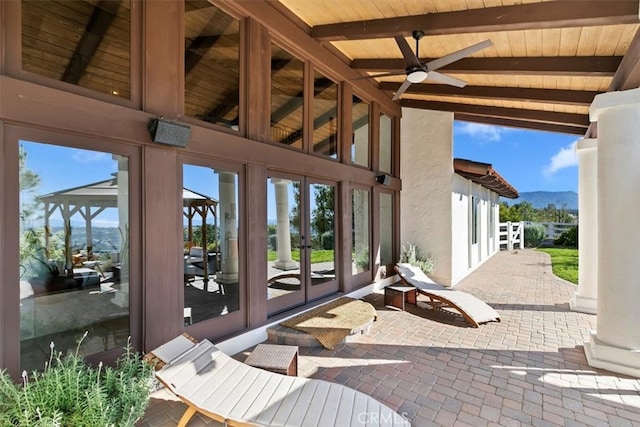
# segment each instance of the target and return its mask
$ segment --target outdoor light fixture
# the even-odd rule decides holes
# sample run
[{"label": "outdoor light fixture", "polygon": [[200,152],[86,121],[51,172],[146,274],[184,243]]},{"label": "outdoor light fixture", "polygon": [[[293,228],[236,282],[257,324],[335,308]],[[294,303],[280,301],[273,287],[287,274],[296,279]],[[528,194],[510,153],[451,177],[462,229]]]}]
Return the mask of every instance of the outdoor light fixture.
[{"label": "outdoor light fixture", "polygon": [[147,125],[152,141],[158,143],[181,147],[186,147],[190,137],[190,126],[180,123],[169,121],[161,117],[159,118],[153,118]]},{"label": "outdoor light fixture", "polygon": [[391,183],[391,176],[385,174],[381,174],[376,176],[376,181],[380,184],[387,186]]}]

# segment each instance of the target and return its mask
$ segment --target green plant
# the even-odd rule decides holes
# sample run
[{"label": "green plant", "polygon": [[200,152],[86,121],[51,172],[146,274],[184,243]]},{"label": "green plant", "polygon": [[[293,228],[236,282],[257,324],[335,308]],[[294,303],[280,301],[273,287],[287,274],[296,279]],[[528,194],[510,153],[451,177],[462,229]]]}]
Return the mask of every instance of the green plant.
[{"label": "green plant", "polygon": [[402,244],[402,248],[400,257],[399,262],[404,263],[408,263],[412,265],[417,266],[425,273],[431,273],[434,268],[434,259],[430,256],[425,257],[420,254],[420,250],[417,246],[407,242],[407,246],[403,245]]},{"label": "green plant", "polygon": [[576,225],[563,232],[554,242],[555,245],[569,247],[574,248],[578,248],[578,226]]},{"label": "green plant", "polygon": [[534,223],[535,224],[524,224],[524,241],[526,247],[538,247],[543,241],[546,233],[545,229],[543,225]]},{"label": "green plant", "polygon": [[52,341],[50,357],[43,371],[34,371],[30,378],[25,370],[22,376],[22,384],[15,384],[6,372],[0,372],[0,426],[46,427],[94,427],[99,426],[112,427],[132,427],[143,414],[147,406],[151,392],[155,386],[152,366],[141,359],[139,354],[132,352],[129,340],[122,356],[117,361],[115,367],[103,366],[102,362],[96,367],[88,366],[79,354],[79,348],[87,333],[79,341],[75,352],[64,356],[60,352],[56,352]]}]

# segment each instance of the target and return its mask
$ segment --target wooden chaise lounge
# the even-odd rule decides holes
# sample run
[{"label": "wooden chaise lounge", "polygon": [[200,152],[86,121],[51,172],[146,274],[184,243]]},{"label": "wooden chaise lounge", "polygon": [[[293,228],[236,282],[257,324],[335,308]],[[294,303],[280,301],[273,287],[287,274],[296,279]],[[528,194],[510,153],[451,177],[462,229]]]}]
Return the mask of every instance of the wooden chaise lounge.
[{"label": "wooden chaise lounge", "polygon": [[156,377],[188,406],[177,426],[185,426],[193,415],[197,412],[230,426],[407,426],[411,425],[407,420],[387,406],[362,393],[342,385],[316,379],[287,376],[252,367],[230,357],[206,340],[197,343],[187,335],[182,335],[152,351],[146,358],[156,364]]},{"label": "wooden chaise lounge", "polygon": [[430,278],[419,268],[406,263],[399,263],[394,267],[403,282],[408,285],[416,288],[417,293],[428,298],[427,304],[433,309],[446,308],[456,310],[472,327],[479,327],[479,324],[494,321],[500,322],[500,316],[494,309],[484,302],[471,294],[465,292],[447,288],[440,285],[435,282]]}]

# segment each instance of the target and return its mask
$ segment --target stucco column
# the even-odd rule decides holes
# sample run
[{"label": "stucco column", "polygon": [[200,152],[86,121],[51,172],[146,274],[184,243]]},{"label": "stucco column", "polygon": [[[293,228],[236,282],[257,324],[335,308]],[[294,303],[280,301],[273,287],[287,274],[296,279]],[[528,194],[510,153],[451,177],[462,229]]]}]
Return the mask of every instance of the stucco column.
[{"label": "stucco column", "polygon": [[[219,177],[220,219],[220,247],[221,259],[220,272],[216,274],[216,281],[225,284],[229,284],[238,283],[238,229],[236,213],[236,173],[215,170]],[[206,248],[204,254],[205,263],[207,259]]]},{"label": "stucco column", "polygon": [[640,180],[640,133],[637,128],[640,121],[640,89],[607,93],[596,96],[590,110],[591,121],[598,121],[597,175],[598,237],[597,330],[592,332],[590,341],[585,344],[585,351],[589,365],[640,378],[640,310],[638,306],[640,299],[640,264],[638,260],[637,244],[640,240],[640,194],[637,187]]},{"label": "stucco column", "polygon": [[282,179],[272,178],[271,181],[274,185],[276,200],[277,224],[277,246],[278,258],[274,263],[274,267],[283,270],[291,270],[299,268],[297,263],[292,260],[291,253],[290,221],[289,216],[288,191],[288,185],[291,181]]},{"label": "stucco column", "polygon": [[118,162],[118,170],[116,174],[117,192],[118,225],[122,241],[120,242],[118,256],[117,260],[120,265],[120,285],[111,301],[113,303],[123,308],[129,306],[129,288],[130,266],[129,260],[130,256],[129,233],[129,184],[128,157],[116,155],[112,158]]},{"label": "stucco column", "polygon": [[572,310],[596,315],[597,306],[598,272],[598,241],[597,234],[598,226],[597,185],[597,139],[582,139],[577,142],[576,149],[579,163],[579,274],[578,289],[569,302]]}]

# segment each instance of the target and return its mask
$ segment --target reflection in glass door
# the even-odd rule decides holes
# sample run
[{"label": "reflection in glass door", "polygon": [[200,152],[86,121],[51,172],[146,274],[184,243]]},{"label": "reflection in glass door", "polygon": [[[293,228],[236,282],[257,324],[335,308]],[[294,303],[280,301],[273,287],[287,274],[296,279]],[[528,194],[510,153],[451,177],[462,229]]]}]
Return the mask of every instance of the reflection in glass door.
[{"label": "reflection in glass door", "polygon": [[307,242],[307,247],[309,255],[310,277],[311,285],[309,299],[315,299],[334,292],[338,292],[338,284],[336,278],[335,209],[335,185],[312,183],[309,186],[309,204],[308,229],[307,233],[310,237]]},{"label": "reflection in glass door", "polygon": [[296,179],[270,177],[267,182],[267,294],[270,314],[286,308],[304,303],[306,299],[300,265],[301,247],[301,210],[300,197],[301,181]]},{"label": "reflection in glass door", "polygon": [[41,369],[50,356],[50,343],[55,340],[55,350],[63,353],[76,348],[78,340],[88,332],[78,352],[84,356],[124,347],[130,334],[129,237],[129,158],[121,155],[58,146],[35,142],[20,141],[20,246],[19,251],[20,285],[20,366],[25,370]]},{"label": "reflection in glass door", "polygon": [[267,183],[267,295],[270,315],[337,291],[338,287],[335,268],[336,262],[334,222],[335,218],[335,186],[326,184],[314,183],[306,184],[305,179],[282,175],[269,177]]}]

